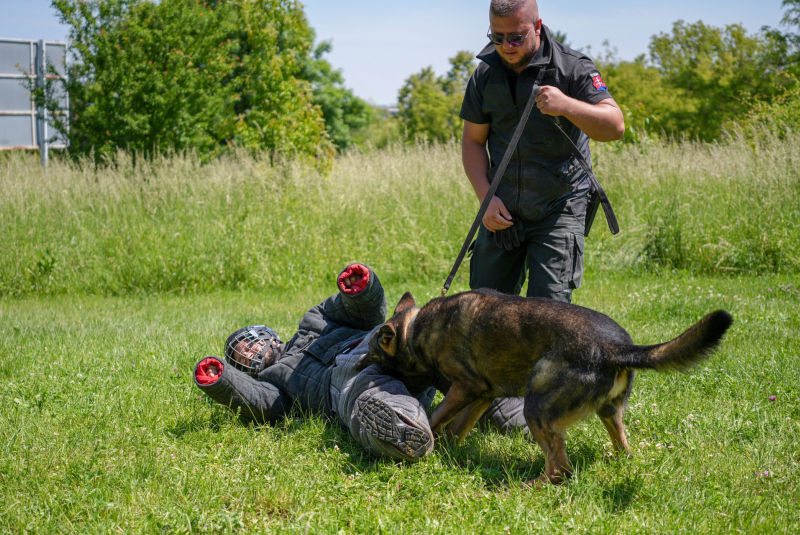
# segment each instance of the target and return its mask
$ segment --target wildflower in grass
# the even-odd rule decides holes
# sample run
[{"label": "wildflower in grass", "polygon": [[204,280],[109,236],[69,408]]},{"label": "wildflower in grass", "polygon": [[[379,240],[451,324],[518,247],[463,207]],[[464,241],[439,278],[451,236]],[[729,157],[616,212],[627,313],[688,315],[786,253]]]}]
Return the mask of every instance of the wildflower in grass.
[{"label": "wildflower in grass", "polygon": [[769,401],[772,402],[776,401],[777,397],[774,395],[770,396],[769,397]]}]

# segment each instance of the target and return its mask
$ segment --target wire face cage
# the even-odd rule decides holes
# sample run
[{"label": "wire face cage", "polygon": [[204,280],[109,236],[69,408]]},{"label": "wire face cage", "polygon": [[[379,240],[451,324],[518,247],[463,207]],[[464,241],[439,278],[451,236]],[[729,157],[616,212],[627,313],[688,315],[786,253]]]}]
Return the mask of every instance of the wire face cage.
[{"label": "wire face cage", "polygon": [[274,363],[279,355],[281,341],[278,334],[273,330],[263,325],[251,325],[236,331],[229,336],[225,344],[225,360],[237,369],[254,377],[263,369]]}]

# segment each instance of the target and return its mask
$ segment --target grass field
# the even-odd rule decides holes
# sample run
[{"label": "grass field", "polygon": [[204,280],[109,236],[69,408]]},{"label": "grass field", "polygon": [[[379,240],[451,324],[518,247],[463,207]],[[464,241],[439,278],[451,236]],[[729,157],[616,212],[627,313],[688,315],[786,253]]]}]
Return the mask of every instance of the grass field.
[{"label": "grass field", "polygon": [[[518,484],[541,474],[545,462],[538,447],[523,436],[472,433],[460,448],[440,442],[431,456],[410,466],[368,457],[338,424],[297,412],[275,427],[246,428],[222,407],[210,405],[191,381],[192,366],[205,354],[219,354],[226,335],[245,324],[263,322],[290,337],[304,311],[334,291],[334,276],[347,261],[366,261],[380,273],[392,308],[404,290],[412,290],[420,303],[436,296],[478,205],[461,170],[458,146],[411,146],[341,156],[329,176],[240,154],[202,166],[192,154],[133,164],[125,154],[106,168],[55,160],[46,174],[35,159],[6,154],[0,161],[0,446],[0,533],[578,533],[798,533],[800,523],[800,138],[764,139],[752,145],[738,138],[719,144],[669,143],[615,150],[608,146],[595,148],[596,169],[617,211],[623,233],[612,238],[599,215],[587,244],[587,273],[574,301],[612,316],[642,345],[671,339],[712,309],[726,308],[736,320],[717,354],[697,368],[681,374],[642,373],[637,377],[626,422],[635,458],[616,459],[600,422],[591,419],[570,429],[567,448],[577,474],[564,486],[522,491]],[[466,289],[466,266],[450,291]]]},{"label": "grass field", "polygon": [[[210,406],[191,383],[191,368],[202,355],[218,353],[226,334],[244,324],[263,321],[288,335],[306,309],[331,291],[323,284],[295,291],[219,292],[194,295],[46,297],[2,301],[0,310],[0,432],[5,454],[0,462],[0,532],[21,533],[227,533],[252,531],[298,533],[631,533],[692,532],[796,533],[800,528],[800,340],[800,299],[788,277],[621,276],[591,270],[575,301],[611,315],[632,333],[636,343],[654,343],[674,336],[705,313],[716,308],[727,308],[737,320],[718,353],[700,367],[683,374],[642,373],[637,377],[626,422],[635,456],[632,460],[612,458],[607,436],[598,420],[591,419],[570,429],[567,452],[577,468],[576,478],[564,485],[535,491],[517,489],[520,483],[542,473],[544,460],[538,447],[523,437],[472,433],[461,447],[439,443],[431,456],[414,465],[368,458],[337,424],[298,413],[276,427],[245,428],[222,407]],[[389,285],[390,302],[409,288],[423,301],[437,290],[436,284]]]},{"label": "grass field", "polygon": [[[204,166],[193,155],[176,155],[133,166],[131,158],[122,154],[113,166],[103,167],[55,161],[45,174],[34,159],[13,155],[0,163],[0,296],[75,294],[123,295],[128,293],[201,292],[217,289],[297,289],[331,280],[343,264],[356,258],[379,270],[386,282],[408,282],[444,279],[479,206],[461,167],[459,146],[400,146],[365,154],[353,152],[338,159],[329,177],[308,169],[277,165],[239,153]],[[800,138],[763,139],[754,147],[737,138],[721,144],[669,143],[616,150],[607,146],[595,146],[596,170],[615,207],[622,232],[613,238],[600,215],[587,243],[587,262],[596,269],[645,271],[678,269],[707,274],[800,273]]]}]

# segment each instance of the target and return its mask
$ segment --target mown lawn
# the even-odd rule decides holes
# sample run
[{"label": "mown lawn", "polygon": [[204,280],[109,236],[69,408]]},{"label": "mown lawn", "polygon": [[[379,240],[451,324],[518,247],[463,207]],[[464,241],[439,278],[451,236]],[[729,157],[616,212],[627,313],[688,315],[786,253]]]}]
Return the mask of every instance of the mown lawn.
[{"label": "mown lawn", "polygon": [[[636,343],[654,343],[671,338],[709,311],[725,307],[737,320],[717,353],[702,365],[684,374],[641,373],[636,380],[626,421],[635,456],[633,460],[613,458],[607,436],[598,420],[588,420],[569,430],[568,454],[577,468],[575,479],[562,486],[523,491],[518,484],[541,473],[544,462],[540,449],[521,434],[509,437],[473,432],[461,447],[439,443],[431,456],[412,466],[369,458],[337,424],[297,412],[278,427],[244,428],[225,408],[210,405],[190,380],[194,363],[206,354],[219,354],[226,335],[250,322],[265,322],[288,338],[305,310],[333,291],[322,283],[301,289],[195,294],[139,294],[117,297],[84,296],[36,297],[0,300],[0,508],[0,533],[173,533],[196,532],[379,533],[636,533],[695,532],[800,533],[800,293],[792,276],[698,277],[680,273],[661,276],[589,271],[575,302],[607,313],[630,331]],[[441,280],[409,287],[386,284],[392,308],[403,291],[411,289],[421,303],[435,296]]]}]

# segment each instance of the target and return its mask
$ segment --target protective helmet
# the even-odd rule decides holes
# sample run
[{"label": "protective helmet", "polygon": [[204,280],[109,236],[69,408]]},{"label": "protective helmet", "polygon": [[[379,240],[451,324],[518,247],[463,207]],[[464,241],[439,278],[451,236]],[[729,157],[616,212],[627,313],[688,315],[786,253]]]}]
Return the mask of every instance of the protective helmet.
[{"label": "protective helmet", "polygon": [[279,358],[282,351],[281,341],[278,334],[273,330],[263,325],[252,325],[240,329],[231,334],[226,341],[224,350],[225,360],[237,369],[250,375],[256,377],[260,371],[271,365]]}]

